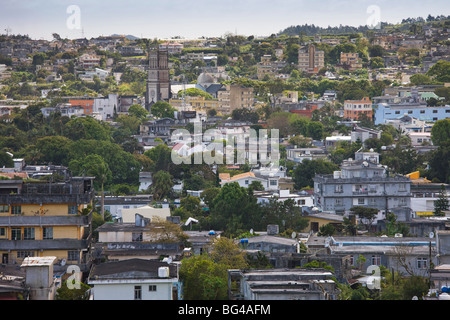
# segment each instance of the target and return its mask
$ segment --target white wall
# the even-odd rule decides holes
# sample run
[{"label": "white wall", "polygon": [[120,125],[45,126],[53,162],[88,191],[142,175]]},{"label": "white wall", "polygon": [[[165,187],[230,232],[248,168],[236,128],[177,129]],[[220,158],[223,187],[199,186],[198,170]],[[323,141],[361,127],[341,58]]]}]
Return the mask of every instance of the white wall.
[{"label": "white wall", "polygon": [[[94,300],[134,300],[134,286],[141,286],[142,290],[142,300],[172,300],[172,289],[173,283],[169,280],[165,279],[164,282],[159,282],[155,279],[154,283],[149,281],[144,283],[134,282],[135,283],[112,284],[94,284],[93,292]],[[149,291],[149,285],[157,285],[157,291]]]}]

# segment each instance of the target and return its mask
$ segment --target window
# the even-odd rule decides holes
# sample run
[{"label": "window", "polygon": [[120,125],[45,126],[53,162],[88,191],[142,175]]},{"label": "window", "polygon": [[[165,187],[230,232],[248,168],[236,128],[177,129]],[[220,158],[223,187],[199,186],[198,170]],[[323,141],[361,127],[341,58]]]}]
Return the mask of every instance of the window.
[{"label": "window", "polygon": [[142,287],[140,286],[134,286],[134,300],[142,300]]},{"label": "window", "polygon": [[364,205],[365,203],[365,199],[363,198],[358,198],[358,205]]},{"label": "window", "polygon": [[425,110],[420,110],[420,113],[423,114],[425,113]]},{"label": "window", "polygon": [[342,206],[343,204],[343,200],[340,198],[336,198],[335,201],[335,206]]},{"label": "window", "polygon": [[32,251],[18,251],[17,254],[17,258],[22,259],[23,259],[27,257],[34,256],[34,252]]},{"label": "window", "polygon": [[157,286],[155,285],[149,285],[149,291],[154,292],[158,291],[157,290]]},{"label": "window", "polygon": [[35,240],[35,228],[33,227],[25,227],[24,230],[24,235],[23,239],[26,240]]},{"label": "window", "polygon": [[79,261],[79,252],[75,250],[73,251],[68,251],[67,258],[67,260],[72,261]]},{"label": "window", "polygon": [[377,265],[377,266],[381,265],[381,256],[377,255],[373,255],[371,260],[372,264],[373,265]]},{"label": "window", "polygon": [[438,111],[437,110],[433,110],[433,113],[438,113]]},{"label": "window", "polygon": [[405,198],[400,198],[399,201],[399,206],[406,206],[407,204],[407,199]]},{"label": "window", "polygon": [[408,191],[406,189],[406,185],[404,184],[400,184],[399,187],[399,191],[404,192]]},{"label": "window", "polygon": [[298,205],[305,205],[306,203],[306,201],[302,199],[301,199],[297,201]]},{"label": "window", "polygon": [[249,180],[245,180],[245,184],[248,185],[249,184]]},{"label": "window", "polygon": [[53,239],[53,227],[44,227],[43,230],[43,239],[45,240],[49,239]]},{"label": "window", "polygon": [[132,241],[135,242],[141,242],[143,241],[143,237],[142,232],[133,232],[132,235]]},{"label": "window", "polygon": [[68,208],[68,214],[77,214],[78,212],[78,210],[77,205],[69,205]]},{"label": "window", "polygon": [[426,258],[417,258],[417,268],[420,269],[427,269],[428,259]]},{"label": "window", "polygon": [[6,231],[6,229],[2,227],[1,229],[0,227],[0,236],[5,236],[6,232],[5,229]]},{"label": "window", "polygon": [[342,193],[343,191],[343,185],[339,184],[341,185],[335,185],[335,193]]},{"label": "window", "polygon": [[19,228],[11,228],[11,240],[21,240],[21,229]]},{"label": "window", "polygon": [[270,180],[270,185],[272,186],[276,186],[277,184],[277,180]]},{"label": "window", "polygon": [[19,206],[14,205],[12,206],[11,207],[11,214],[16,215],[20,215],[21,213],[21,208],[20,204]]},{"label": "window", "polygon": [[9,206],[7,205],[0,205],[0,213],[9,213]]}]

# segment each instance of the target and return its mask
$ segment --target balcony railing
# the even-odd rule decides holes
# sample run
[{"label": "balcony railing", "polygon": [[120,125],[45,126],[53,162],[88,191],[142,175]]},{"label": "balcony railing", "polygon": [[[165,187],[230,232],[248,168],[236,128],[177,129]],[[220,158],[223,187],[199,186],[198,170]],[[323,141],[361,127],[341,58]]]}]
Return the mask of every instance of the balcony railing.
[{"label": "balcony railing", "polygon": [[23,215],[11,216],[0,216],[0,226],[43,226],[41,225],[50,226],[88,226],[91,222],[92,218],[92,214],[85,216],[74,215],[72,216],[66,215],[68,216],[27,216]]},{"label": "balcony railing", "polygon": [[89,245],[90,238],[82,240],[72,239],[64,239],[42,240],[0,240],[0,251],[11,250],[22,250],[20,251],[31,250],[35,251],[38,250],[70,250],[87,249]]}]

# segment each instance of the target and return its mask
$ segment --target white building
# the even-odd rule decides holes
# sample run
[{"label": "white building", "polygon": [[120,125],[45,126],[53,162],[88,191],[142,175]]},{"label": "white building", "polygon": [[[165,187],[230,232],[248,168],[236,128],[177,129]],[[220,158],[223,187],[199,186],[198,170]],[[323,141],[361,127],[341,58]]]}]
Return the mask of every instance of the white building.
[{"label": "white building", "polygon": [[250,184],[254,181],[259,181],[262,185],[266,191],[271,190],[278,190],[279,186],[278,182],[280,177],[278,176],[261,177],[257,177],[253,172],[248,172],[236,175],[227,180],[220,181],[221,187],[225,184],[230,183],[237,182],[241,187],[248,188]]},{"label": "white building", "polygon": [[296,206],[300,206],[313,207],[314,205],[314,201],[313,197],[305,192],[304,194],[300,193],[290,193],[290,190],[279,190],[279,193],[263,194],[259,195],[255,193],[258,203],[269,203],[270,200],[276,198],[278,202],[283,202],[289,199],[294,200]]},{"label": "white building", "polygon": [[97,98],[94,99],[93,110],[93,114],[97,116],[99,119],[104,121],[108,119],[110,119],[114,116],[114,112],[118,112],[118,106],[119,102],[118,99],[118,95],[114,93],[110,93],[107,97],[103,97]]},{"label": "white building", "polygon": [[88,284],[92,287],[90,300],[176,300],[179,291],[178,286],[177,267],[176,265],[154,260],[134,259],[129,259],[121,261],[102,263],[93,267],[88,279]]}]

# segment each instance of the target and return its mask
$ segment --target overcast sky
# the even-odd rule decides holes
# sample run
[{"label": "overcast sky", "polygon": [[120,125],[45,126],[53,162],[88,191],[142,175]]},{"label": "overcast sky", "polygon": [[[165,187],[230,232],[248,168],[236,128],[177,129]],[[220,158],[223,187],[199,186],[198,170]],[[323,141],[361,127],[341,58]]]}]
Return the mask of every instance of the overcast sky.
[{"label": "overcast sky", "polygon": [[[80,38],[84,32],[86,38],[115,34],[131,34],[138,37],[163,39],[178,36],[186,38],[197,38],[203,36],[222,36],[227,33],[236,33],[243,35],[268,36],[292,25],[313,24],[324,27],[342,25],[358,26],[369,24],[378,14],[380,21],[393,23],[400,22],[403,18],[433,15],[449,15],[450,1],[446,0],[278,0],[132,0],[125,1],[112,0],[0,0],[0,34],[5,34],[7,28],[14,34],[27,34],[34,39],[52,39],[52,33],[57,33],[64,38]],[[368,10],[374,6],[376,11]]]}]

